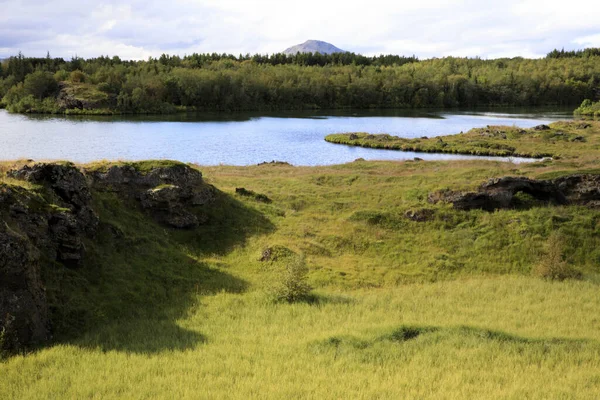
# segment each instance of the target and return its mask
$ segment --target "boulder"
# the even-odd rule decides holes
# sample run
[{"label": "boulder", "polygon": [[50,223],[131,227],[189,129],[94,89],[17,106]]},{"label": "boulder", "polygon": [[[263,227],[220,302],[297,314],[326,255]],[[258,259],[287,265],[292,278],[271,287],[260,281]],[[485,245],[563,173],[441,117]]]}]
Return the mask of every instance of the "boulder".
[{"label": "boulder", "polygon": [[543,131],[552,129],[547,125],[543,124],[535,126],[531,129],[538,131]]},{"label": "boulder", "polygon": [[406,211],[404,215],[406,218],[416,222],[423,222],[428,221],[433,219],[434,215],[434,210],[425,208],[421,208],[423,209],[411,210]]},{"label": "boulder", "polygon": [[576,174],[555,179],[553,182],[556,185],[557,189],[564,193],[569,203],[574,204],[595,207],[600,206],[600,175],[582,174]]}]

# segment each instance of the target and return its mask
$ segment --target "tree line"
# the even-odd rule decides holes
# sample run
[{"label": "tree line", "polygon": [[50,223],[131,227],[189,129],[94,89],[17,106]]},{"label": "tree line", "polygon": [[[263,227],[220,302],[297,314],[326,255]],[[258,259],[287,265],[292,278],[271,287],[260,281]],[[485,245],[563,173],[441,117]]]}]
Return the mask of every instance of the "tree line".
[{"label": "tree line", "polygon": [[352,53],[325,55],[309,53],[292,55],[278,54],[266,55],[194,54],[182,57],[166,55],[142,61],[131,61],[105,56],[87,59],[74,57],[70,60],[49,57],[33,58],[18,54],[0,63],[0,97],[4,106],[14,112],[164,113],[182,110],[295,110],[302,109],[462,107],[497,106],[579,105],[584,99],[600,100],[600,56],[594,48],[581,51],[587,56],[549,56],[543,59],[506,58],[491,60],[449,57],[419,60],[415,57],[389,56],[366,57]]}]

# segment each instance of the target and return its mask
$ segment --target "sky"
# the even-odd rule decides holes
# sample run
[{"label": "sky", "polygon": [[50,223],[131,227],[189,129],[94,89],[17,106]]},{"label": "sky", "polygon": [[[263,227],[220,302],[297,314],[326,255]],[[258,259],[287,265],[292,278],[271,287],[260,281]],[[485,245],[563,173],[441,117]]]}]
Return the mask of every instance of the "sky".
[{"label": "sky", "polygon": [[60,0],[0,0],[0,58],[23,52],[27,56],[45,56],[48,51],[52,57],[89,57],[117,55],[124,59],[145,59],[166,53],[180,55],[209,52],[240,54],[275,53],[310,39],[327,41],[342,49],[368,55],[387,54],[416,55],[420,58],[451,56],[492,58],[521,56],[531,58],[542,57],[554,48],[571,50],[600,46],[600,0],[499,0],[415,0],[411,1],[355,0],[336,1],[318,0],[291,1],[283,0],[160,0]]}]

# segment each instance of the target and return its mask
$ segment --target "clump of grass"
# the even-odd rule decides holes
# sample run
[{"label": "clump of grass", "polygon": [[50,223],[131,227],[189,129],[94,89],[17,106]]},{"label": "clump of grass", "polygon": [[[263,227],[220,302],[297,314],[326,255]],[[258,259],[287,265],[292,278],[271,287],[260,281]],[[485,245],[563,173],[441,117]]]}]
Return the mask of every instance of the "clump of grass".
[{"label": "clump of grass", "polygon": [[581,278],[581,272],[570,266],[564,258],[563,254],[564,248],[563,250],[564,237],[557,233],[554,233],[549,236],[547,243],[547,249],[545,254],[541,259],[534,271],[536,275],[545,279],[562,281],[566,279],[577,279]]},{"label": "clump of grass", "polygon": [[284,301],[290,303],[309,300],[310,298],[311,287],[307,282],[307,278],[309,271],[304,254],[291,260],[287,265],[275,289],[275,299],[278,301]]}]

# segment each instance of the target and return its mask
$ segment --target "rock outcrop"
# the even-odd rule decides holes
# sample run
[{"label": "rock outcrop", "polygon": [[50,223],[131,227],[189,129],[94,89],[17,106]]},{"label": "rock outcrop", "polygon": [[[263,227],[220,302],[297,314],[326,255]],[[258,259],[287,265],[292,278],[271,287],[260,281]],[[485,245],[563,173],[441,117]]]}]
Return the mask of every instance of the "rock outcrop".
[{"label": "rock outcrop", "polygon": [[42,164],[28,165],[8,173],[10,177],[39,185],[39,189],[30,190],[14,185],[0,185],[0,331],[4,331],[6,338],[2,346],[7,350],[34,344],[49,339],[51,335],[45,291],[41,276],[42,261],[47,264],[60,263],[69,268],[81,268],[85,253],[84,238],[93,236],[98,225],[98,217],[91,207],[91,194],[82,173],[73,164]]},{"label": "rock outcrop", "polygon": [[94,109],[111,108],[116,106],[116,95],[111,95],[97,90],[95,86],[87,84],[77,84],[62,82],[59,85],[59,92],[56,99],[57,104],[61,110],[74,109]]},{"label": "rock outcrop", "polygon": [[491,179],[480,186],[477,192],[459,192],[448,190],[440,191],[429,194],[428,199],[429,203],[436,203],[440,201],[452,203],[454,208],[461,210],[482,209],[488,211],[499,209],[513,208],[516,204],[515,197],[518,193],[525,193],[536,199],[550,204],[563,205],[570,204],[594,207],[600,206],[600,175],[593,175],[577,174],[550,180],[537,180],[520,177],[507,177]]},{"label": "rock outcrop", "polygon": [[0,224],[0,339],[0,352],[19,349],[23,345],[29,345],[45,341],[50,338],[50,324],[45,291],[40,277],[39,256],[26,237],[12,230],[5,224]]},{"label": "rock outcrop", "polygon": [[93,239],[99,225],[99,219],[93,208],[93,191],[110,191],[125,199],[131,199],[158,221],[177,228],[191,228],[202,222],[202,213],[198,212],[198,207],[209,203],[214,199],[215,191],[213,187],[204,183],[200,172],[184,164],[163,163],[156,167],[149,165],[144,170],[132,165],[117,165],[104,170],[82,171],[71,163],[38,163],[21,166],[8,172],[7,176],[24,184],[0,184],[0,316],[1,350],[13,350],[49,340],[52,335],[42,270],[58,263],[69,269],[85,268],[86,241]]},{"label": "rock outcrop", "polygon": [[193,228],[206,220],[201,213],[192,209],[209,203],[214,200],[215,192],[213,187],[204,183],[201,172],[184,164],[176,164],[142,170],[134,165],[125,164],[112,166],[104,171],[93,170],[86,173],[94,190],[115,192],[121,197],[135,200],[158,221],[176,228]]}]

